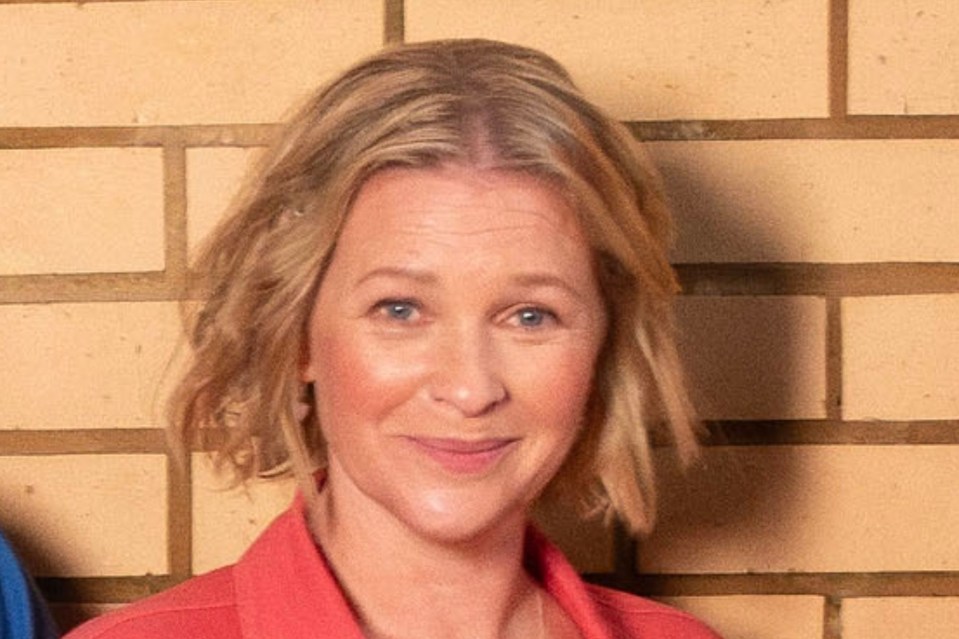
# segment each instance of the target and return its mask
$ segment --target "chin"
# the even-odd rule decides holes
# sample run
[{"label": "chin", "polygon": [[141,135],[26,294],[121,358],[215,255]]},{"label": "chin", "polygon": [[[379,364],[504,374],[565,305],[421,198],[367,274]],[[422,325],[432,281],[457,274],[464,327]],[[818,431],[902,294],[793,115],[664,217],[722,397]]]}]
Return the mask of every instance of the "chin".
[{"label": "chin", "polygon": [[529,504],[506,507],[501,504],[490,510],[475,502],[465,503],[463,499],[452,495],[437,494],[427,496],[424,503],[406,518],[405,526],[417,532],[422,538],[444,545],[457,546],[486,541],[503,536],[517,535],[521,537],[528,518]]}]

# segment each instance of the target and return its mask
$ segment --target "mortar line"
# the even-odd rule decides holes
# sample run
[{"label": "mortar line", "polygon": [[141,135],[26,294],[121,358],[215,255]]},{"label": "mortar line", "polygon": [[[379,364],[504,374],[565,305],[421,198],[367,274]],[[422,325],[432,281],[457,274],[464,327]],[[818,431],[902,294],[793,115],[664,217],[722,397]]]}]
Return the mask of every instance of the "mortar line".
[{"label": "mortar line", "polygon": [[167,474],[168,484],[168,556],[170,576],[179,579],[189,578],[192,574],[193,537],[192,532],[192,473],[188,455],[182,467],[178,462],[178,458],[171,452],[167,453],[168,470]]},{"label": "mortar line", "polygon": [[623,523],[617,520],[613,526],[614,572],[615,577],[620,584],[629,585],[635,584],[638,567],[638,544],[636,540]]},{"label": "mortar line", "polygon": [[823,639],[842,639],[842,599],[837,597],[829,596],[825,598],[823,608]]},{"label": "mortar line", "polygon": [[405,4],[404,0],[384,0],[384,46],[399,44],[405,42]]},{"label": "mortar line", "polygon": [[843,372],[843,337],[842,314],[842,299],[830,295],[826,300],[826,311],[825,356],[826,375],[825,384],[826,413],[827,419],[839,421],[843,420],[843,396],[842,392]]},{"label": "mortar line", "polygon": [[186,148],[182,143],[172,142],[163,146],[163,174],[165,266],[164,271],[166,281],[177,289],[185,280],[187,273],[187,183]]},{"label": "mortar line", "polygon": [[848,34],[849,22],[848,18],[849,12],[848,0],[831,0],[829,5],[828,56],[829,71],[828,76],[828,84],[829,114],[832,119],[844,120],[848,114],[848,67],[849,49]]}]

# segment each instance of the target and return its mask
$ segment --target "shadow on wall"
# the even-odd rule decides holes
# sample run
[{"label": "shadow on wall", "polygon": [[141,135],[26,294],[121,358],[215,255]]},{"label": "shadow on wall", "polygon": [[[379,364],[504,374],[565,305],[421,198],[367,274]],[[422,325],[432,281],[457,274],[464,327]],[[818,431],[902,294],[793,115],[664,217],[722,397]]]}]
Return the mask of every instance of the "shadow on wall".
[{"label": "shadow on wall", "polygon": [[[795,541],[782,522],[796,521],[803,491],[803,469],[794,447],[765,448],[778,442],[774,423],[763,426],[762,448],[722,445],[722,431],[704,451],[702,461],[684,473],[667,449],[658,456],[660,487],[659,523],[654,533],[640,544],[640,567],[643,573],[686,573],[778,571],[784,567],[771,560],[784,545]],[[825,308],[824,300],[811,298],[692,295],[681,297],[677,310],[680,333],[679,345],[699,414],[707,420],[764,422],[768,420],[824,418],[824,343],[810,343],[824,336]],[[677,220],[679,239],[676,262],[770,262],[788,240],[778,235],[775,222],[757,224],[756,207],[776,207],[776,193],[754,193],[765,185],[762,175],[735,173],[736,168],[717,168],[716,155],[707,154],[715,164],[700,163],[697,154],[703,144],[661,143],[651,145],[652,156],[662,171]],[[751,211],[743,216],[744,201]],[[775,173],[775,165],[763,168]]]},{"label": "shadow on wall", "polygon": [[[30,517],[26,520],[15,520],[6,516],[0,515],[0,527],[16,549],[28,572],[35,576],[47,576],[59,574],[57,557],[61,556],[66,552],[55,543],[45,534],[47,527],[55,524],[52,517],[45,522],[36,517]],[[22,507],[16,508],[2,509],[8,513],[24,512]]]},{"label": "shadow on wall", "polygon": [[29,475],[28,469],[24,468],[23,472],[12,473],[16,478],[4,482],[4,490],[0,492],[0,525],[17,551],[26,571],[32,575],[46,597],[55,622],[64,632],[103,610],[103,604],[81,604],[57,605],[56,601],[66,594],[74,594],[69,584],[55,585],[56,595],[51,597],[49,577],[56,583],[61,576],[88,576],[89,571],[84,570],[85,552],[85,540],[89,538],[90,527],[95,527],[100,523],[87,517],[77,518],[76,513],[59,511],[55,500],[48,499],[51,488],[35,485],[36,479]]}]

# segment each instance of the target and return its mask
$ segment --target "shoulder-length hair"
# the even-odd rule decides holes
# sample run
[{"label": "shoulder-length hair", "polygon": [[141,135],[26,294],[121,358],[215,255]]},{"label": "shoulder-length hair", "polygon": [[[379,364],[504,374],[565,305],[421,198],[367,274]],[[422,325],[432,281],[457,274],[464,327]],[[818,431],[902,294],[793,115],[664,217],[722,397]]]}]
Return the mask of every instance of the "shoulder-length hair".
[{"label": "shoulder-length hair", "polygon": [[549,491],[574,498],[585,508],[618,514],[634,532],[651,528],[655,495],[649,433],[665,430],[685,461],[696,452],[693,421],[674,344],[672,301],[679,287],[665,255],[672,228],[659,179],[628,130],[584,98],[560,64],[537,50],[486,40],[455,40],[406,45],[384,51],[354,66],[314,95],[290,121],[245,188],[231,213],[215,229],[194,266],[199,278],[190,294],[205,299],[187,321],[193,361],[170,399],[171,434],[182,450],[204,427],[219,429],[218,462],[232,468],[238,481],[276,468],[292,468],[310,491],[310,473],[324,462],[324,447],[315,413],[295,409],[304,392],[298,374],[312,304],[354,196],[370,176],[386,167],[433,167],[448,163],[520,171],[549,181],[571,203],[590,243],[609,320],[583,432]]}]

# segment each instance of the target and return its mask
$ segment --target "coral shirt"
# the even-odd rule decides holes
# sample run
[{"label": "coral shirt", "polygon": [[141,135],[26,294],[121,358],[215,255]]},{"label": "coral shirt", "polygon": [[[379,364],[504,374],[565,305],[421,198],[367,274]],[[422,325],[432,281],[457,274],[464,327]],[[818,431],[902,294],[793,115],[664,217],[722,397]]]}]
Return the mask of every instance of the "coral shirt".
[{"label": "coral shirt", "polygon": [[[195,578],[165,592],[93,620],[67,635],[67,639],[158,639],[192,637],[211,639],[363,639],[361,628],[344,595],[306,527],[303,500],[299,497],[290,509],[273,522],[236,564]],[[539,573],[540,582],[578,627],[584,639],[719,639],[717,635],[687,614],[635,596],[584,583],[559,550],[536,531],[530,530],[527,542],[528,565]]]}]

